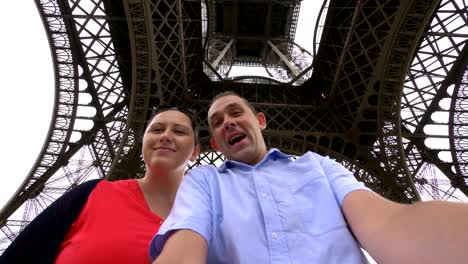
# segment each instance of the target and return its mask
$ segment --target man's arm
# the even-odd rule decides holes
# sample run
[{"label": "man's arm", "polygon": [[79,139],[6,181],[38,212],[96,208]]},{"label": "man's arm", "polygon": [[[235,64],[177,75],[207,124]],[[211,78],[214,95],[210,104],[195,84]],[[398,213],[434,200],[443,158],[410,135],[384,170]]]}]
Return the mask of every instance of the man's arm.
[{"label": "man's arm", "polygon": [[466,247],[468,243],[468,228],[467,224],[468,214],[468,204],[454,203],[437,201],[421,202],[409,205],[398,204],[388,200],[374,193],[363,190],[357,190],[348,194],[343,201],[342,206],[346,219],[354,234],[365,249],[380,263],[465,263],[468,259],[468,251]]},{"label": "man's arm", "polygon": [[171,212],[151,241],[149,251],[150,258],[153,263],[206,263],[209,244],[208,243],[212,236],[212,215],[213,211],[211,201],[210,183],[208,182],[207,177],[211,176],[215,167],[206,165],[191,170],[184,178],[178,190]]},{"label": "man's arm", "polygon": [[193,264],[205,264],[207,259],[207,254],[208,248],[206,240],[202,236],[195,232],[190,230],[177,230],[172,234],[164,245],[163,250],[161,254],[152,264],[164,264],[171,263],[186,264],[184,263]]}]

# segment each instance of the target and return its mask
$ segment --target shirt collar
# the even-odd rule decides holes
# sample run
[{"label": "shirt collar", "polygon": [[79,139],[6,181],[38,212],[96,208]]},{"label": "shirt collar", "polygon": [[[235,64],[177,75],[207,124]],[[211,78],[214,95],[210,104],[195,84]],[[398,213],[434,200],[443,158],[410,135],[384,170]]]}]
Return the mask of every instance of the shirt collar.
[{"label": "shirt collar", "polygon": [[241,169],[247,169],[249,170],[261,165],[263,163],[270,159],[274,160],[275,159],[288,159],[294,156],[292,155],[286,154],[275,148],[271,148],[273,149],[270,149],[262,160],[254,166],[251,166],[247,164],[241,162],[230,160],[226,160],[219,168],[218,166],[218,171],[221,172],[229,168],[237,167]]}]

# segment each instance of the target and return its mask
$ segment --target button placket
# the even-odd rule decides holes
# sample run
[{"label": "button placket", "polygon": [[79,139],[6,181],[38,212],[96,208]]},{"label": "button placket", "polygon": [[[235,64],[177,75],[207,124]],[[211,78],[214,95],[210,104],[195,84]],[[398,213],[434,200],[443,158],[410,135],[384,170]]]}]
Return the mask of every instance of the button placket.
[{"label": "button placket", "polygon": [[[269,182],[265,176],[261,174],[261,171],[252,170],[252,175],[254,184],[257,194],[257,198],[264,217],[265,230],[266,238],[268,242],[268,250],[273,264],[280,260],[284,259],[287,254],[287,243],[284,236],[280,236],[282,230],[282,226],[277,206],[273,198],[272,189]],[[288,263],[288,261],[279,261],[282,263]]]}]

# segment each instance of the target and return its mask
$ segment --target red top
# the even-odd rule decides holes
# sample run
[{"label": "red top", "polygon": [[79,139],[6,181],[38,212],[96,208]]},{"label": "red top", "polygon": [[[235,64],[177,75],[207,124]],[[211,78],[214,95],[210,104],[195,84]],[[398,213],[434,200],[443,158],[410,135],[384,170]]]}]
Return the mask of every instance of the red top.
[{"label": "red top", "polygon": [[55,263],[60,264],[89,263],[110,263],[114,264],[127,263],[150,263],[148,252],[150,241],[159,229],[163,220],[149,209],[143,194],[136,180],[132,179],[113,182],[102,180],[95,188],[90,195],[78,218],[73,224],[65,237],[58,254]]}]

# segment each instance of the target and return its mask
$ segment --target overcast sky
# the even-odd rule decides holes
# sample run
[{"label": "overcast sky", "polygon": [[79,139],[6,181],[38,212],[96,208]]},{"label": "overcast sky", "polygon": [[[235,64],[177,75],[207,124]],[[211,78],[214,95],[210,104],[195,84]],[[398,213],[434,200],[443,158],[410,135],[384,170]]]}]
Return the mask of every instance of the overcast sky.
[{"label": "overcast sky", "polygon": [[0,166],[1,170],[0,187],[0,207],[1,209],[17,189],[33,165],[42,147],[50,122],[54,97],[54,78],[49,47],[42,22],[39,17],[34,1],[1,1],[0,30],[2,37],[0,44],[0,82],[2,94],[0,98],[0,117],[1,123],[0,136],[2,143],[0,150]]}]

